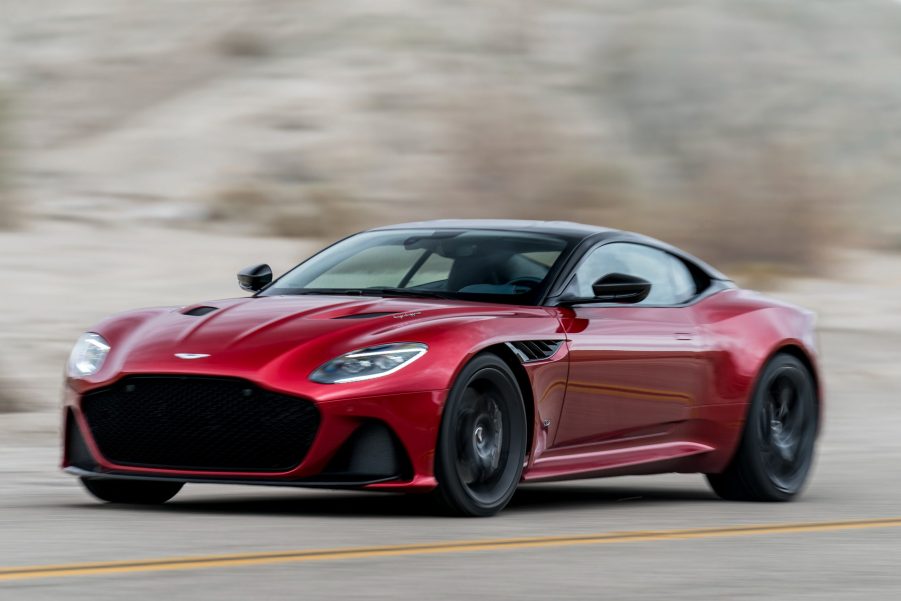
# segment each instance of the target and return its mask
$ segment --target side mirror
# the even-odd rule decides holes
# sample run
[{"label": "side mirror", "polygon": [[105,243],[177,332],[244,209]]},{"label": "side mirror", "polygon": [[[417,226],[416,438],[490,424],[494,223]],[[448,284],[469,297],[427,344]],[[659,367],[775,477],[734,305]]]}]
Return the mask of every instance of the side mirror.
[{"label": "side mirror", "polygon": [[251,292],[258,292],[272,282],[273,278],[273,274],[269,265],[265,264],[261,264],[245,268],[237,274],[239,285],[243,290]]},{"label": "side mirror", "polygon": [[651,290],[651,283],[638,277],[617,273],[612,273],[604,276],[595,282],[591,287],[597,301],[630,304],[638,303],[646,299]]}]

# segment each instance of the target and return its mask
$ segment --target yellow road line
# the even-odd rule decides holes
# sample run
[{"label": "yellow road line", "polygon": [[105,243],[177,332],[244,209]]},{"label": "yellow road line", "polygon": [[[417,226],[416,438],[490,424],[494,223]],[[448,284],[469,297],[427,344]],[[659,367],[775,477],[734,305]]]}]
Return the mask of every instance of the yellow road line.
[{"label": "yellow road line", "polygon": [[454,541],[418,544],[231,554],[176,557],[153,559],[29,566],[0,568],[0,581],[27,580],[60,577],[195,569],[350,559],[456,553],[495,550],[508,550],[657,541],[747,536],[754,535],[836,531],[901,527],[901,517],[864,520],[753,525],[689,529],[600,533],[588,535]]}]

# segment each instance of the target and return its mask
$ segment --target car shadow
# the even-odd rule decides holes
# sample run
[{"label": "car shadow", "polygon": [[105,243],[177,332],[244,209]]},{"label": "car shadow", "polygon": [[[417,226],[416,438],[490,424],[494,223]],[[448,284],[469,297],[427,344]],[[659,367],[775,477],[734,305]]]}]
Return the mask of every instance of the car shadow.
[{"label": "car shadow", "polygon": [[615,487],[599,485],[585,486],[569,484],[558,484],[552,485],[544,484],[539,486],[524,486],[520,488],[505,511],[524,510],[540,510],[573,509],[603,505],[620,505],[624,503],[655,503],[670,504],[674,502],[685,501],[699,502],[720,500],[710,490],[694,488]]},{"label": "car shadow", "polygon": [[[182,497],[160,506],[137,506],[88,503],[79,507],[110,511],[162,512],[180,514],[262,515],[331,516],[346,518],[361,518],[391,516],[424,517],[433,518],[445,515],[429,496],[371,492],[317,491],[312,494],[294,491],[274,490],[268,493],[200,498]],[[675,502],[719,502],[713,493],[700,489],[612,487],[602,485],[542,484],[521,486],[503,514],[557,511],[637,503],[671,504]]]}]

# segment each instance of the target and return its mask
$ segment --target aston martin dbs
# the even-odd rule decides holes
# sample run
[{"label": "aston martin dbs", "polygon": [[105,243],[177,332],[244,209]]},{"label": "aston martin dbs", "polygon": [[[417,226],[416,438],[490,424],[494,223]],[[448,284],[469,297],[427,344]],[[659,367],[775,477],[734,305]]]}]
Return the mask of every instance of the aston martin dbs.
[{"label": "aston martin dbs", "polygon": [[77,476],[92,495],[107,502],[147,504],[169,501],[185,483],[233,483],[427,493],[454,514],[489,516],[505,507],[521,482],[672,472],[704,473],[717,495],[730,500],[785,501],[798,495],[809,475],[823,408],[812,312],[740,288],[708,264],[663,242],[633,233],[565,222],[461,221],[422,222],[376,228],[340,240],[276,279],[267,264],[244,269],[237,278],[248,296],[175,307],[141,309],[107,318],[79,338],[68,363],[64,405],[63,469]]}]

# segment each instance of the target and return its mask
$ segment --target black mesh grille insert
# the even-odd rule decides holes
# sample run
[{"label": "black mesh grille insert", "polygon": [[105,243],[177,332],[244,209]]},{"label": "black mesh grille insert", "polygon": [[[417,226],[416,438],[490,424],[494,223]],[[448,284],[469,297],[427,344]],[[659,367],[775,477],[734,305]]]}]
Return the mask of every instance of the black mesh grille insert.
[{"label": "black mesh grille insert", "polygon": [[123,465],[200,470],[245,471],[284,471],[298,466],[311,446],[319,424],[319,412],[310,401],[264,390],[245,380],[223,378],[164,376],[132,376],[123,379],[110,388],[87,394],[83,401],[83,410],[100,451],[110,461]]}]

